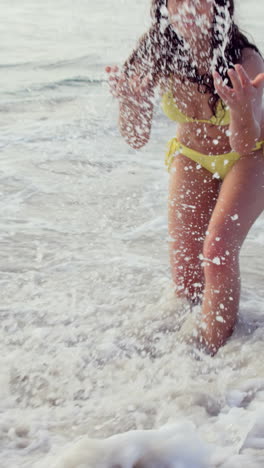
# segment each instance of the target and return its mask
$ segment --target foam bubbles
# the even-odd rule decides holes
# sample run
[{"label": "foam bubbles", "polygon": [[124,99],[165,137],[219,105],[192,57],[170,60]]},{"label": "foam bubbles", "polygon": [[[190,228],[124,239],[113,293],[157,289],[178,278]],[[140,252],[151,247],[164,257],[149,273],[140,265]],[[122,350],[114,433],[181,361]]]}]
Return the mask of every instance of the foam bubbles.
[{"label": "foam bubbles", "polygon": [[52,468],[75,468],[79,467],[86,468],[111,468],[115,467],[124,468],[192,468],[195,463],[195,468],[209,468],[209,462],[211,450],[197,435],[192,424],[182,423],[174,426],[161,428],[160,430],[142,431],[132,431],[128,433],[119,434],[103,440],[93,440],[88,438],[84,438],[75,444],[64,454],[52,463]]}]

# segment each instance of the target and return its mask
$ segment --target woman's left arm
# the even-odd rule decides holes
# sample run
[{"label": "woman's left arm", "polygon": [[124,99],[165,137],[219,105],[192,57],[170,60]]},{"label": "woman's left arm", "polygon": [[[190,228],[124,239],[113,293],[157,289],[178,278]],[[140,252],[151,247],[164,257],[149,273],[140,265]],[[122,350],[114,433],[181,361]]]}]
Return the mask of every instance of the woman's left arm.
[{"label": "woman's left arm", "polygon": [[250,153],[254,147],[260,136],[261,130],[262,102],[262,97],[264,85],[264,64],[263,60],[258,53],[254,52],[250,54],[243,60],[243,65],[236,64],[234,69],[229,69],[228,72],[233,88],[231,88],[224,84],[220,75],[216,71],[213,75],[215,88],[218,94],[225,103],[230,109],[230,124],[229,129],[230,135],[229,139],[231,148],[235,151],[242,155],[246,155]]}]

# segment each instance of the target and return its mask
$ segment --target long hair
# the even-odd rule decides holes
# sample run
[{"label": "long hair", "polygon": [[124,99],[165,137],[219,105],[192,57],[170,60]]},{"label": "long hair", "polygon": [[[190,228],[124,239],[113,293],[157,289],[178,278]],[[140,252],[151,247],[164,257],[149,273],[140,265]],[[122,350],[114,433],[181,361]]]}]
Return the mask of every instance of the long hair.
[{"label": "long hair", "polygon": [[168,21],[167,0],[152,0],[150,12],[152,21],[151,27],[139,40],[137,46],[123,65],[124,72],[128,75],[138,72],[144,77],[148,72],[151,75],[154,85],[158,84],[161,77],[168,78],[174,73],[183,81],[186,79],[197,84],[198,90],[201,94],[210,93],[208,103],[214,115],[219,97],[215,91],[212,74],[212,68],[216,69],[221,76],[229,86],[232,86],[227,72],[229,68],[233,68],[235,64],[240,62],[243,48],[252,48],[262,56],[257,47],[249,41],[234,22],[234,0],[214,0],[213,22],[210,30],[211,62],[211,70],[207,73],[200,75],[196,66],[191,59],[186,42],[178,36]]}]

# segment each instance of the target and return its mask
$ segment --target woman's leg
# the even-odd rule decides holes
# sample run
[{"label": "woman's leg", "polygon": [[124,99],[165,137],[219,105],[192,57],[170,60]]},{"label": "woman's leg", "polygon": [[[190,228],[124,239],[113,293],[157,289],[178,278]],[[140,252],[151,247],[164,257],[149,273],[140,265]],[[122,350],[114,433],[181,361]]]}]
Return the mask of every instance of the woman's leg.
[{"label": "woman's leg", "polygon": [[237,317],[239,305],[240,293],[239,252],[249,230],[264,208],[264,154],[259,151],[250,155],[241,157],[232,168],[223,181],[217,202],[208,227],[208,233],[205,239],[203,252],[204,260],[205,286],[202,310],[202,338],[212,353],[216,352],[232,333]]},{"label": "woman's leg", "polygon": [[172,277],[176,287],[176,294],[179,296],[184,296],[195,303],[201,298],[204,286],[204,275],[200,257],[202,252],[205,235],[210,218],[217,199],[221,182],[212,178],[212,174],[203,168],[197,169],[197,164],[183,155],[178,155],[173,162],[170,171],[170,175],[168,209],[168,218],[170,261],[171,265]]}]

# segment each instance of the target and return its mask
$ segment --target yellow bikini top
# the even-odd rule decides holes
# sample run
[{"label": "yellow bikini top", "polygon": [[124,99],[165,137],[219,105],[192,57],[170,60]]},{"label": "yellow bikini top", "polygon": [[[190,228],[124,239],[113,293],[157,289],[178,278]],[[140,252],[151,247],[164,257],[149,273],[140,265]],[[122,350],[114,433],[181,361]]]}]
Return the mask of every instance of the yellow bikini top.
[{"label": "yellow bikini top", "polygon": [[195,122],[201,122],[210,123],[214,125],[229,125],[230,121],[230,114],[228,109],[226,109],[221,99],[218,100],[216,111],[216,115],[212,116],[209,120],[200,120],[189,117],[182,113],[177,106],[174,99],[171,91],[167,91],[169,92],[164,93],[162,97],[161,105],[164,113],[172,120],[176,121],[180,123]]}]

